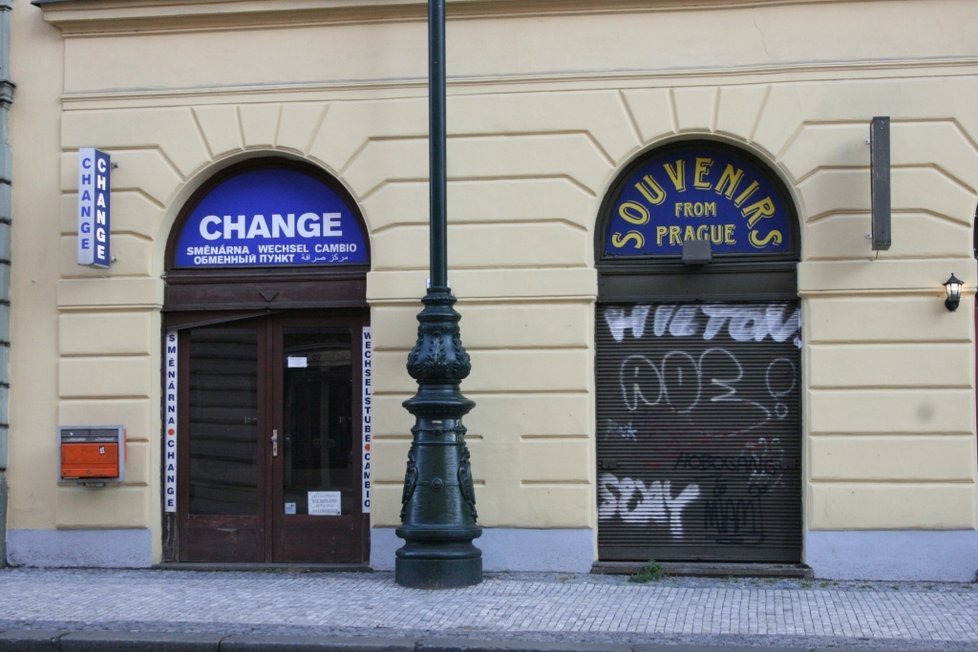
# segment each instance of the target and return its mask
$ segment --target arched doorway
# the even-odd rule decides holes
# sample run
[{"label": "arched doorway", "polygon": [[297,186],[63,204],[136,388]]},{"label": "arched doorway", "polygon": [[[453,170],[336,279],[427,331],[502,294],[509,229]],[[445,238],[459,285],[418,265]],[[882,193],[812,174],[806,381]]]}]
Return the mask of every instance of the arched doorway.
[{"label": "arched doorway", "polygon": [[165,360],[164,379],[164,558],[171,562],[328,563],[363,564],[369,559],[369,314],[365,298],[365,279],[369,266],[369,243],[363,219],[353,199],[337,181],[309,164],[269,158],[248,161],[220,172],[191,197],[178,218],[168,243],[164,319]]},{"label": "arched doorway", "polygon": [[800,562],[801,556],[801,327],[795,270],[800,244],[795,210],[783,183],[761,160],[741,149],[713,141],[691,139],[647,152],[621,172],[603,203],[596,231],[596,259],[600,277],[596,324],[598,540],[600,561]]}]

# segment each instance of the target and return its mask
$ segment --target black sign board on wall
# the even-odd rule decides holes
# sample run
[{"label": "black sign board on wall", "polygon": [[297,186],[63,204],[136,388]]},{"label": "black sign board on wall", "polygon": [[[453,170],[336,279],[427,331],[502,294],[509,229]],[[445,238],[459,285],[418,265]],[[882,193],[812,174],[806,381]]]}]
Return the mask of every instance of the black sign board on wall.
[{"label": "black sign board on wall", "polygon": [[871,152],[871,222],[872,250],[889,250],[891,244],[891,194],[890,171],[890,117],[873,117],[871,124],[870,146]]}]

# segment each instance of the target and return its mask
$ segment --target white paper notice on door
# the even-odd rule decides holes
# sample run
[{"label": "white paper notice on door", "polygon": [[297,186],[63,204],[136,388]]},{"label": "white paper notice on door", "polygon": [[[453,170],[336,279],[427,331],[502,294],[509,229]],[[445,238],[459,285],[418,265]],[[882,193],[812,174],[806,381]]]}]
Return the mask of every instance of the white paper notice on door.
[{"label": "white paper notice on door", "polygon": [[308,515],[341,515],[341,492],[337,491],[323,492],[325,491],[310,491],[308,494]]},{"label": "white paper notice on door", "polygon": [[303,356],[287,356],[287,368],[308,368],[308,361],[307,357]]}]

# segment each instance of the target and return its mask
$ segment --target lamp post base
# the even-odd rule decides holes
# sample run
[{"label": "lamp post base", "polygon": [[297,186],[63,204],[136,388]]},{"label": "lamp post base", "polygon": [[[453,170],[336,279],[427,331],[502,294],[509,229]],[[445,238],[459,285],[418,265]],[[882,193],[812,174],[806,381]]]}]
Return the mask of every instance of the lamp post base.
[{"label": "lamp post base", "polygon": [[410,588],[435,589],[460,588],[481,583],[483,576],[481,551],[471,543],[471,538],[480,535],[478,531],[468,535],[469,540],[432,545],[420,542],[409,542],[396,551],[395,568],[395,580],[398,585]]},{"label": "lamp post base", "polygon": [[417,419],[409,451],[402,498],[401,527],[396,530],[396,535],[405,540],[405,545],[396,551],[395,580],[399,585],[416,588],[451,588],[473,585],[482,581],[482,553],[471,541],[482,534],[476,523],[477,516],[469,453],[465,443],[466,430],[460,420],[475,404],[461,394],[459,383],[470,372],[470,360],[462,345],[458,327],[459,315],[453,308],[455,300],[448,288],[431,288],[423,299],[424,309],[418,316],[419,326],[418,340],[408,357],[407,370],[419,385],[417,394],[403,404]]}]

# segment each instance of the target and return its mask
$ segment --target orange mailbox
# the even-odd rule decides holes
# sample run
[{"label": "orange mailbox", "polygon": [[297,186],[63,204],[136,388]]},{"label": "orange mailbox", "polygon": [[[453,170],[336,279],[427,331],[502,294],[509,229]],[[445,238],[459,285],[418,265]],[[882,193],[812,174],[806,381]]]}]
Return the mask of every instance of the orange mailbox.
[{"label": "orange mailbox", "polygon": [[61,426],[59,430],[60,458],[60,481],[95,486],[103,486],[109,482],[122,482],[124,475],[125,449],[125,432],[122,426]]}]

